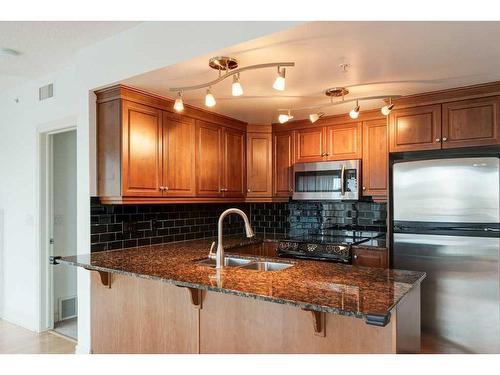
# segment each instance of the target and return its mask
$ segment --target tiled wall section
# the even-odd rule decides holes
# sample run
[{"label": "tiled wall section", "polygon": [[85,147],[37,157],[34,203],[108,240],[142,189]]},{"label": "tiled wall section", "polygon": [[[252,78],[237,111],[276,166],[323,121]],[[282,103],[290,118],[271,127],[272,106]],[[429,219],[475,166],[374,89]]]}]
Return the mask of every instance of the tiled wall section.
[{"label": "tiled wall section", "polygon": [[[298,235],[317,232],[322,229],[349,226],[353,226],[385,232],[386,204],[362,202],[319,202],[297,201],[282,203],[229,204],[225,205],[215,204],[143,205],[101,205],[98,198],[91,198],[91,251],[100,251],[210,237],[216,236],[218,216],[227,208],[234,207],[242,209],[250,218],[255,233]],[[242,218],[231,214],[224,223],[224,234],[244,234],[244,227]]]},{"label": "tiled wall section", "polygon": [[298,235],[316,233],[321,230],[334,229],[345,227],[354,227],[362,229],[381,231],[386,232],[386,221],[387,215],[385,203],[358,202],[322,202],[294,201],[289,204],[290,217],[289,215],[290,227],[290,235]]},{"label": "tiled wall section", "polygon": [[[240,208],[249,215],[249,206],[244,204],[240,205],[196,204],[162,205],[101,205],[98,198],[91,198],[91,252],[129,247],[141,246],[193,239],[211,237],[216,235],[218,217],[226,209],[232,207]],[[224,234],[235,234],[244,233],[243,221],[239,216],[231,215],[224,221]]]}]

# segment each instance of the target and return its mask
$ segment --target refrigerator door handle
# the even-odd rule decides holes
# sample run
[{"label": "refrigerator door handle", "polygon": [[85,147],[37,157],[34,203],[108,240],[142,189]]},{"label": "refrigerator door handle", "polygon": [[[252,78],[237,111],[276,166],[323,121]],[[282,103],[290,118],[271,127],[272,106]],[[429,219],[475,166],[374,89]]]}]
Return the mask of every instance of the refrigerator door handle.
[{"label": "refrigerator door handle", "polygon": [[341,195],[344,196],[345,194],[345,165],[342,165],[341,172],[341,179],[340,184],[341,182]]}]

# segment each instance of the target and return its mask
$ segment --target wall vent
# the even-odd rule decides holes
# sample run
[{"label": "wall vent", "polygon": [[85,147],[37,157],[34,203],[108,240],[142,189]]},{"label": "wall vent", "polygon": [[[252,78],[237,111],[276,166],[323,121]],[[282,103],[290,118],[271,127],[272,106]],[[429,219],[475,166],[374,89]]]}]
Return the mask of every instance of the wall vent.
[{"label": "wall vent", "polygon": [[49,84],[39,88],[39,101],[40,101],[53,97],[53,83]]},{"label": "wall vent", "polygon": [[73,296],[69,297],[61,297],[59,300],[59,321],[73,318],[77,316],[77,298],[76,296]]}]

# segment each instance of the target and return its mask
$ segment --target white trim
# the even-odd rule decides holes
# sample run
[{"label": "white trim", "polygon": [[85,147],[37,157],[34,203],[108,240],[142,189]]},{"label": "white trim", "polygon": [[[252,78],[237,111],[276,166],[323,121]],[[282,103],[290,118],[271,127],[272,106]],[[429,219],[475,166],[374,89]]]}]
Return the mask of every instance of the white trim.
[{"label": "white trim", "polygon": [[51,215],[53,202],[50,187],[52,169],[51,165],[52,161],[52,135],[75,130],[78,141],[78,133],[76,117],[68,117],[57,121],[38,125],[36,132],[37,141],[36,160],[37,169],[36,184],[36,189],[37,193],[36,198],[36,226],[38,230],[37,246],[35,256],[35,290],[38,290],[34,313],[37,323],[36,331],[40,332],[53,329],[54,320],[53,313],[53,274],[49,264],[48,259],[50,252],[50,246],[48,242],[52,232]]}]

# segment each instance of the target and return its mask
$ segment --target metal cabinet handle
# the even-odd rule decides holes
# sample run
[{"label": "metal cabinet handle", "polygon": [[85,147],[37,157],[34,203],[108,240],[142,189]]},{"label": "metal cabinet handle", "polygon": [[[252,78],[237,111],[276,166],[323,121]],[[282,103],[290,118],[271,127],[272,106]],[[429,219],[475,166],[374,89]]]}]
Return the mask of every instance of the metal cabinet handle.
[{"label": "metal cabinet handle", "polygon": [[446,142],[448,140],[446,139],[448,138],[444,137],[442,138],[443,142]]},{"label": "metal cabinet handle", "polygon": [[251,189],[249,188],[248,187],[247,192],[251,192]]},{"label": "metal cabinet handle", "polygon": [[362,188],[363,191],[367,189],[366,188],[364,185]]},{"label": "metal cabinet handle", "polygon": [[435,138],[437,139],[434,141],[439,142],[442,140],[440,138]]},{"label": "metal cabinet handle", "polygon": [[166,189],[162,186],[160,186],[159,189],[161,191],[165,190]]},{"label": "metal cabinet handle", "polygon": [[330,155],[327,151],[325,154],[325,156],[329,156]]},{"label": "metal cabinet handle", "polygon": [[164,190],[167,191],[170,189],[168,187],[164,187]]},{"label": "metal cabinet handle", "polygon": [[353,257],[355,258],[353,259],[357,259],[358,257],[358,255],[356,253]]}]

